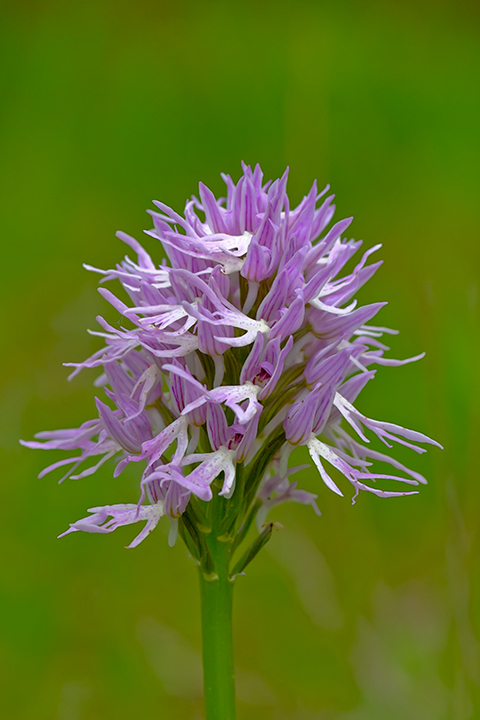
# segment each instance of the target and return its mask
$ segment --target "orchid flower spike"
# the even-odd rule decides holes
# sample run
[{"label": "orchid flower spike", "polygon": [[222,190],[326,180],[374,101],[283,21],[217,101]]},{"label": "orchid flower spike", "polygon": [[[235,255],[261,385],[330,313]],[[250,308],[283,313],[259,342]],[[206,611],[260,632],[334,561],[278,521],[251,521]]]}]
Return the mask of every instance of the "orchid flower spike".
[{"label": "orchid flower spike", "polygon": [[[288,466],[293,449],[305,445],[322,482],[340,497],[352,486],[354,501],[361,490],[381,497],[410,496],[425,479],[387,454],[369,448],[374,435],[390,449],[394,441],[421,453],[425,444],[440,445],[422,433],[364,416],[353,403],[375,374],[375,366],[399,366],[423,356],[398,361],[385,356],[389,348],[379,339],[396,331],[369,324],[385,304],[380,302],[357,308],[355,293],[376,271],[382,262],[367,264],[376,247],[367,250],[351,272],[341,273],[362,244],[344,236],[352,218],[331,224],[335,208],[327,188],[318,194],[316,183],[295,209],[291,208],[286,191],[288,171],[274,183],[264,183],[261,168],[242,165],[243,173],[237,183],[225,175],[226,199],[218,199],[202,184],[181,215],[160,201],[151,213],[153,228],[147,231],[167,256],[157,265],[137,241],[122,233],[117,234],[133,253],[110,271],[87,267],[102,276],[100,282],[119,281],[131,303],[126,304],[102,286],[100,292],[122,317],[114,327],[97,317],[104,346],[90,358],[73,366],[72,377],[85,368],[100,368],[101,374],[94,383],[103,397],[96,400],[96,416],[75,429],[40,432],[36,441],[22,443],[31,448],[72,450],[72,455],[47,467],[40,475],[68,467],[63,479],[89,476],[109,459],[116,463],[114,475],[119,475],[128,463],[142,463],[138,502],[93,508],[89,517],[74,522],[66,532],[108,533],[125,524],[146,523],[129,548],[143,542],[164,515],[172,522],[171,542],[179,531],[194,556],[203,563],[200,529],[209,533],[209,505],[214,497],[225,506],[223,533],[229,538],[242,533],[255,515],[263,522],[267,513],[281,502],[294,501],[311,506],[318,513],[317,496],[302,489],[290,478],[299,468]],[[376,480],[388,481],[387,489],[377,488]],[[384,465],[394,468],[393,474],[385,472]]]}]

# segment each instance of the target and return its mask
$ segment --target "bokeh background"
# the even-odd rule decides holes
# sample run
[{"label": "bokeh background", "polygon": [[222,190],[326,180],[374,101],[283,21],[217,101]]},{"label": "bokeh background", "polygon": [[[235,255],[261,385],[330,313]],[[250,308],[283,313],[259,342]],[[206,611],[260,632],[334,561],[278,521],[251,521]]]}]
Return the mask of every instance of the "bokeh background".
[{"label": "bokeh background", "polygon": [[[220,195],[222,170],[238,179],[241,161],[261,163],[267,177],[276,178],[290,165],[290,196],[298,202],[314,180],[330,183],[337,196],[337,218],[355,215],[351,234],[369,247],[380,242],[385,265],[359,296],[362,301],[389,300],[378,321],[402,331],[392,342],[392,357],[403,357],[427,350],[423,362],[396,369],[382,368],[357,405],[367,414],[422,430],[446,446],[422,456],[396,448],[396,456],[427,475],[430,482],[418,496],[389,501],[363,494],[355,506],[327,491],[313,472],[304,472],[304,487],[318,489],[322,518],[303,507],[285,506],[274,515],[285,526],[236,585],[235,636],[240,720],[459,720],[480,717],[479,692],[479,327],[480,54],[478,5],[459,2],[315,2],[311,1],[173,2],[93,0],[82,2],[3,2],[0,11],[0,197],[2,236],[2,332],[0,417],[2,462],[0,686],[5,717],[44,720],[200,719],[202,715],[199,614],[196,571],[182,544],[168,549],[165,525],[136,550],[124,551],[133,528],[102,537],[78,534],[57,542],[55,536],[94,505],[137,500],[137,477],[126,474],[113,481],[111,465],[85,480],[57,485],[57,477],[35,478],[56,455],[25,450],[17,442],[44,428],[75,427],[94,414],[93,372],[68,383],[63,361],[84,359],[99,346],[85,331],[95,327],[94,315],[109,312],[83,262],[110,268],[126,251],[114,234],[119,228],[139,238],[150,223],[144,211],[155,197],[180,210],[201,179]],[[146,240],[147,246],[160,262],[161,250]]]}]

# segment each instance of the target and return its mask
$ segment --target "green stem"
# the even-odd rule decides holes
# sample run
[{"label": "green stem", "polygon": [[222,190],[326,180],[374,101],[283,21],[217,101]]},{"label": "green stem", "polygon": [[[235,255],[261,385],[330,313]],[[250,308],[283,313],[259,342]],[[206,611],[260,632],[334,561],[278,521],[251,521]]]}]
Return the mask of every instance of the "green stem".
[{"label": "green stem", "polygon": [[225,505],[225,499],[217,496],[212,501],[215,505],[212,533],[206,540],[213,561],[214,571],[208,575],[199,567],[201,598],[204,682],[206,720],[235,720],[235,687],[232,630],[232,606],[233,584],[229,578],[229,568],[231,552],[231,543],[219,541],[217,537],[222,519],[222,511]]}]

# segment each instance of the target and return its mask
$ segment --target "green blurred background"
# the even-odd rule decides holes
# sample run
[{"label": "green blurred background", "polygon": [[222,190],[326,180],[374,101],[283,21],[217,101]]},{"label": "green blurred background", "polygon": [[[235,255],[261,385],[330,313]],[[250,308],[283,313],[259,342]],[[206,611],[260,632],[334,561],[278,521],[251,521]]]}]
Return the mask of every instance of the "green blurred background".
[{"label": "green blurred background", "polygon": [[[446,446],[421,457],[395,448],[396,456],[427,475],[430,482],[418,496],[390,501],[362,495],[355,506],[327,491],[313,472],[305,472],[304,487],[318,488],[321,519],[304,507],[285,506],[273,516],[285,525],[236,586],[235,637],[240,720],[437,720],[479,717],[479,482],[478,478],[479,394],[479,186],[480,54],[478,5],[446,2],[170,2],[44,2],[2,3],[0,13],[1,99],[0,134],[0,200],[2,224],[2,381],[0,422],[3,478],[0,671],[1,703],[9,720],[201,719],[202,715],[199,617],[196,572],[183,547],[167,548],[166,524],[138,549],[125,552],[133,528],[102,537],[78,534],[57,542],[56,535],[96,504],[137,501],[137,479],[132,473],[113,480],[111,465],[85,480],[57,485],[57,477],[35,478],[44,465],[62,456],[20,449],[18,437],[30,439],[37,430],[77,426],[94,415],[93,372],[68,383],[63,361],[84,359],[99,346],[85,331],[106,308],[82,262],[110,268],[126,251],[114,234],[119,228],[139,238],[150,223],[144,211],[155,197],[180,210],[201,179],[218,194],[222,192],[221,170],[238,179],[241,161],[261,163],[267,177],[275,178],[290,164],[290,197],[297,203],[314,180],[329,182],[337,196],[337,218],[353,214],[352,235],[370,246],[382,242],[385,265],[359,296],[362,301],[389,300],[377,321],[402,330],[392,343],[393,358],[428,352],[423,362],[397,369],[383,368],[357,404],[363,412],[426,432]],[[147,238],[146,244],[160,262],[161,252]]]}]

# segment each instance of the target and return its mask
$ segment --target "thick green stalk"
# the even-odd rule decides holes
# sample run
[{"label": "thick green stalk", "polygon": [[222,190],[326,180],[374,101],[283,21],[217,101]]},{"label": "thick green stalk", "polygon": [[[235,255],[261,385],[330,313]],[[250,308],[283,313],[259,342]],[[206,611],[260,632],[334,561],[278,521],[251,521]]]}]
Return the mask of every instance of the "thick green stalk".
[{"label": "thick green stalk", "polygon": [[231,552],[231,542],[223,542],[218,539],[226,499],[216,496],[214,500],[212,531],[206,540],[213,562],[214,570],[208,575],[203,567],[199,567],[200,581],[203,652],[204,684],[206,720],[234,720],[236,716],[235,707],[235,687],[232,630],[232,606],[233,584],[229,578],[229,568]]}]

